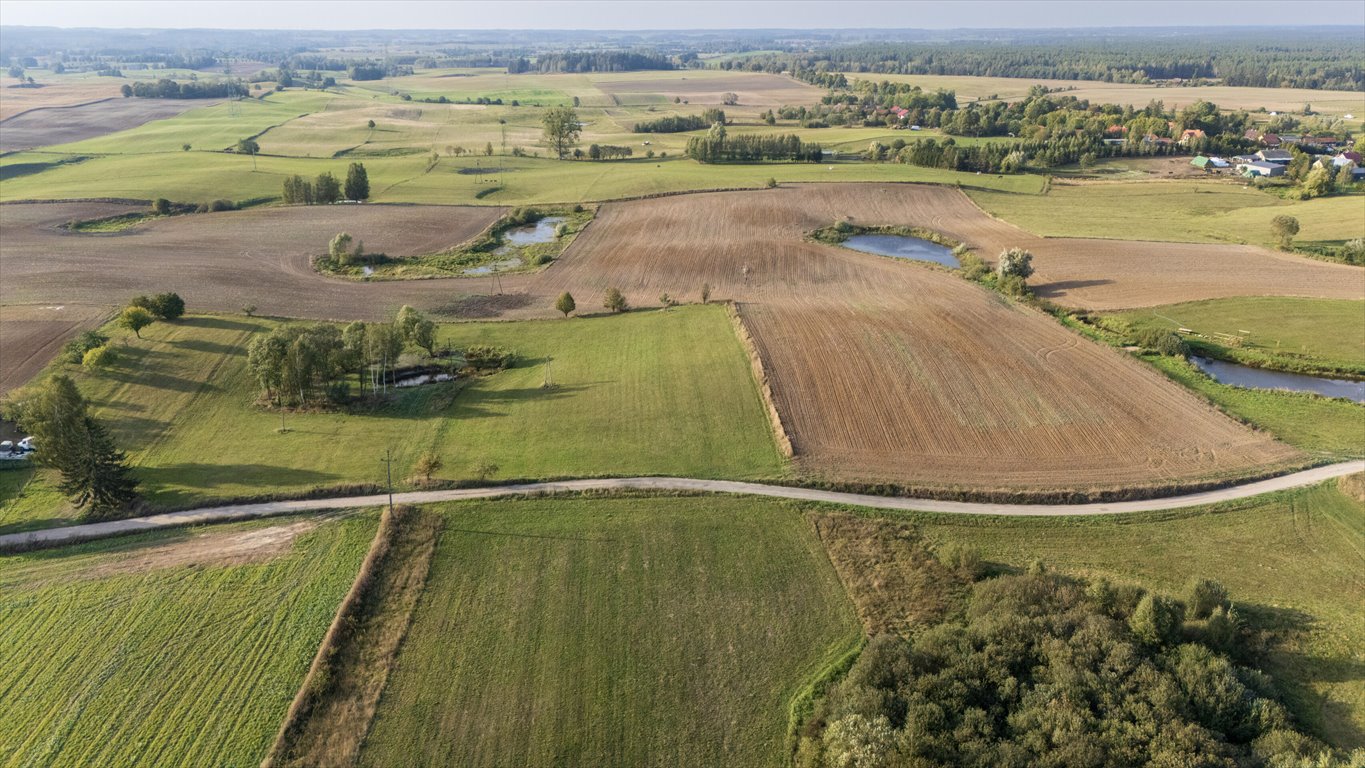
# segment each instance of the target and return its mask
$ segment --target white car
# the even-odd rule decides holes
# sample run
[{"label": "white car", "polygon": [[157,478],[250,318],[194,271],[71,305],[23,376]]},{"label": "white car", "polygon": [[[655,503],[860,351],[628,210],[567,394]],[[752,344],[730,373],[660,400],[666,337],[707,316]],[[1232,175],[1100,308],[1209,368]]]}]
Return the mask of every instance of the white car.
[{"label": "white car", "polygon": [[35,450],[32,436],[28,436],[20,440],[18,444],[19,449],[25,452],[30,452]]}]

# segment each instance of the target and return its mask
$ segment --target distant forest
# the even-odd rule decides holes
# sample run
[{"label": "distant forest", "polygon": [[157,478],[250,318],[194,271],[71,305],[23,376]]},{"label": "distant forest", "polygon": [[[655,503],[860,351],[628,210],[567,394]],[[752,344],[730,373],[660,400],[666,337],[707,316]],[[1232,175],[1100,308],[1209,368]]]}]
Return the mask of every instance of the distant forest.
[{"label": "distant forest", "polygon": [[1323,31],[1286,30],[1282,31],[1231,34],[1221,40],[1212,30],[1207,37],[1174,39],[1124,37],[1108,40],[1101,32],[1090,38],[1065,37],[1055,41],[919,43],[866,43],[836,46],[795,53],[770,53],[719,62],[719,68],[769,72],[794,71],[929,75],[963,75],[1050,79],[1066,79],[1129,83],[1148,83],[1161,80],[1219,80],[1229,86],[1280,87],[1365,91],[1365,62],[1361,59],[1359,30]]},{"label": "distant forest", "polygon": [[671,57],[650,52],[610,51],[572,52],[539,54],[533,62],[523,57],[509,63],[508,72],[512,74],[531,72],[546,73],[616,72],[642,70],[667,70],[676,69]]}]

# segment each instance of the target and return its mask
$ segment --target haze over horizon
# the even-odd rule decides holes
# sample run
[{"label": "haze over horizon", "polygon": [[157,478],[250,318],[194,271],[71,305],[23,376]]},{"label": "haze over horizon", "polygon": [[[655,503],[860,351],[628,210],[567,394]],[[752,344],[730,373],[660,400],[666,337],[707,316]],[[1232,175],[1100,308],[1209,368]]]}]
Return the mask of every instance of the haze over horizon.
[{"label": "haze over horizon", "polygon": [[[230,15],[213,12],[214,4],[137,0],[123,2],[6,0],[0,4],[0,25],[75,28],[336,30],[598,30],[609,31],[791,29],[1049,29],[1219,26],[1284,27],[1285,3],[1260,0],[1232,3],[1210,0],[1155,0],[1139,4],[1040,0],[1026,3],[977,0],[950,2],[853,0],[838,4],[836,15],[820,0],[792,0],[780,3],[757,0],[661,0],[629,3],[598,0],[571,3],[552,0],[463,0],[443,3],[403,1],[378,3],[342,0],[325,4],[295,0],[237,0]],[[1365,4],[1354,0],[1300,0],[1293,4],[1295,26],[1360,26],[1365,47]]]}]

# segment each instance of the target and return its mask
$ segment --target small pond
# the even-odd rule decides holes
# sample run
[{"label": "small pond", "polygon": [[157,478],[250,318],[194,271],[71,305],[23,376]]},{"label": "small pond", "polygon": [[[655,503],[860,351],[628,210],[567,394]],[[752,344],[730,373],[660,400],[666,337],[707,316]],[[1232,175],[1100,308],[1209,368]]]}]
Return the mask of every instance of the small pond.
[{"label": "small pond", "polygon": [[455,377],[448,373],[426,373],[407,377],[399,378],[393,382],[393,386],[400,388],[414,387],[426,384],[440,382],[452,381]]},{"label": "small pond", "polygon": [[503,239],[506,244],[517,246],[552,242],[555,238],[555,230],[558,225],[565,221],[565,217],[545,217],[531,225],[516,228],[503,233]]},{"label": "small pond", "polygon": [[[504,271],[521,266],[524,263],[520,257],[513,257],[481,266],[464,269],[461,274],[468,276],[483,276],[490,275],[495,271]],[[504,253],[505,251],[500,250],[496,253]]]},{"label": "small pond", "polygon": [[883,234],[858,234],[850,237],[842,243],[845,246],[859,251],[891,257],[927,261],[953,268],[960,266],[958,259],[953,255],[951,248],[919,238],[899,235]]},{"label": "small pond", "polygon": [[1357,402],[1365,403],[1365,381],[1334,379],[1284,372],[1260,369],[1229,362],[1196,356],[1192,356],[1190,361],[1218,382],[1246,388],[1277,389],[1318,393],[1325,396],[1347,398]]}]

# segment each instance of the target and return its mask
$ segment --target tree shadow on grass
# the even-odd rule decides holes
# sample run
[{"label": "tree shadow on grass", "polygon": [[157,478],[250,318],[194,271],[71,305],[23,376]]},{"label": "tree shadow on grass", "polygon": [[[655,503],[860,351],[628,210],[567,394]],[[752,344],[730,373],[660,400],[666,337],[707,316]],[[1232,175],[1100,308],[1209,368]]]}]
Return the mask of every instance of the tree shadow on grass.
[{"label": "tree shadow on grass", "polygon": [[1092,287],[1113,284],[1113,279],[1084,279],[1057,281],[1039,284],[1033,287],[1035,295],[1048,296],[1057,295],[1068,290]]},{"label": "tree shadow on grass", "polygon": [[192,327],[242,331],[259,331],[266,330],[265,323],[240,320],[218,316],[210,317],[195,317],[178,321],[177,323]]},{"label": "tree shadow on grass", "polygon": [[[266,464],[212,464],[192,462],[137,467],[136,474],[152,493],[156,487],[172,484],[197,490],[218,488],[227,485],[256,485],[261,493],[269,492],[277,486],[293,489],[310,486],[331,485],[349,479],[341,475],[310,469],[286,467]],[[184,490],[171,492],[177,496],[187,495]]]},{"label": "tree shadow on grass", "polygon": [[241,356],[245,354],[244,348],[237,346],[232,346],[200,339],[185,339],[187,340],[172,341],[171,344],[180,349],[212,354]]}]

